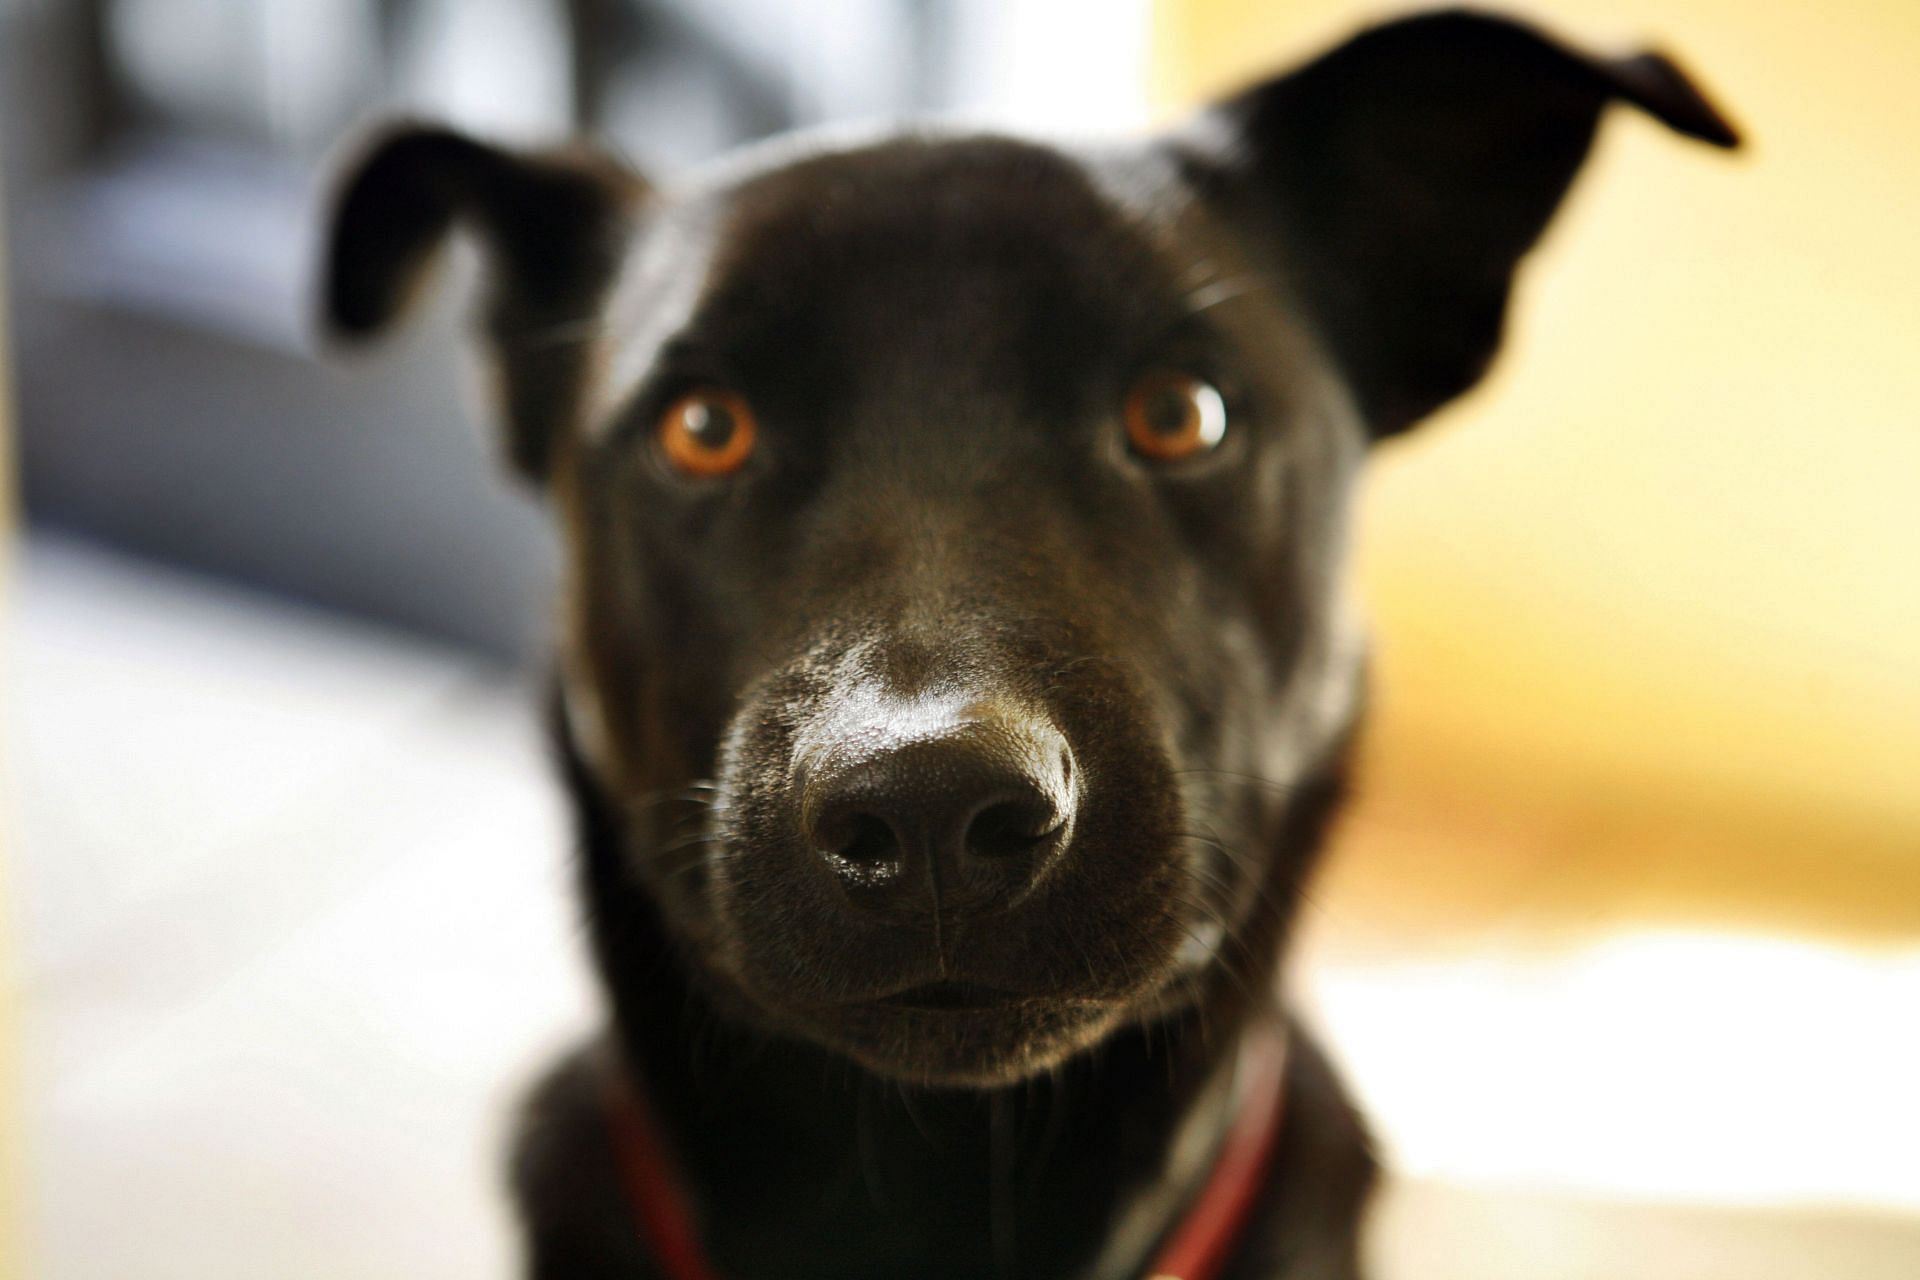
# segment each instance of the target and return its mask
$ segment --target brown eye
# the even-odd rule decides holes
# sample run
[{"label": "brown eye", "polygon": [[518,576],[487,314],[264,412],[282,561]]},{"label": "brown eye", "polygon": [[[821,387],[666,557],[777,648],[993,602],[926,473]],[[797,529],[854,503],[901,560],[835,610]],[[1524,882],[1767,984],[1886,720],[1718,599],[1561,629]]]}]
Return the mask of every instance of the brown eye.
[{"label": "brown eye", "polygon": [[1204,453],[1221,443],[1228,422],[1224,400],[1216,388],[1199,378],[1173,371],[1159,371],[1143,376],[1128,394],[1123,411],[1129,442],[1136,453],[1156,461],[1176,461]]},{"label": "brown eye", "polygon": [[721,476],[738,470],[752,453],[758,428],[751,410],[740,396],[718,388],[705,388],[678,397],[663,413],[657,426],[660,447],[672,465],[686,474],[705,477]]}]

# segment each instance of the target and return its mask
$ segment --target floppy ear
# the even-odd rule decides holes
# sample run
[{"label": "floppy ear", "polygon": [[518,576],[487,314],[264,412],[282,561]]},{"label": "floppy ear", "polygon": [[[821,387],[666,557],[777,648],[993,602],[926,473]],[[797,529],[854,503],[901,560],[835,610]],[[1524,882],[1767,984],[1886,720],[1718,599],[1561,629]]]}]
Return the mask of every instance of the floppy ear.
[{"label": "floppy ear", "polygon": [[1442,11],[1377,26],[1291,74],[1254,86],[1209,113],[1230,139],[1224,151],[1196,149],[1185,155],[1203,189],[1238,229],[1277,242],[1283,265],[1347,375],[1376,438],[1400,432],[1479,381],[1499,343],[1513,272],[1549,221],[1588,152],[1601,112],[1613,100],[1632,103],[1682,134],[1725,148],[1738,145],[1735,130],[1674,63],[1656,52],[1608,60],[1573,51],[1522,24],[1466,11]]},{"label": "floppy ear", "polygon": [[477,235],[486,261],[484,332],[507,430],[509,456],[519,471],[536,480],[546,476],[556,440],[570,427],[577,410],[590,347],[579,332],[593,323],[612,281],[645,184],[607,159],[587,153],[517,154],[432,126],[402,126],[380,136],[348,170],[333,217],[324,270],[324,324],[333,335],[346,339],[367,338],[396,318],[419,288],[437,252],[456,222]]}]

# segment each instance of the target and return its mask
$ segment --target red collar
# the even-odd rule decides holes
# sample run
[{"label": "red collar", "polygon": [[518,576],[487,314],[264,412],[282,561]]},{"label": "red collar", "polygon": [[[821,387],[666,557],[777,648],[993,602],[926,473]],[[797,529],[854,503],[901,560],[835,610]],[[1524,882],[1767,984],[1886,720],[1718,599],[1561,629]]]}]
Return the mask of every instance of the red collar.
[{"label": "red collar", "polygon": [[[1214,1280],[1237,1245],[1272,1162],[1281,1125],[1287,1043],[1281,1034],[1254,1034],[1240,1057],[1239,1109],[1206,1182],[1145,1273],[1149,1280]],[[698,1238],[690,1200],[664,1145],[653,1114],[636,1091],[621,1088],[610,1100],[610,1117],[625,1189],[644,1243],[668,1280],[720,1280]]]}]

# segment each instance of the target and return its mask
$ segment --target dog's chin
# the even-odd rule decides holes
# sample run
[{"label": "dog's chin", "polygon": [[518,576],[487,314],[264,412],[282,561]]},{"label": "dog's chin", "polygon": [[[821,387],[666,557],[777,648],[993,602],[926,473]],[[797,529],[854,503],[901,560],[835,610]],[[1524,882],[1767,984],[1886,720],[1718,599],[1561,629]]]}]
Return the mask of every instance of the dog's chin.
[{"label": "dog's chin", "polygon": [[1076,990],[1016,992],[971,982],[928,982],[880,994],[824,1000],[814,991],[805,996],[746,981],[736,972],[717,983],[728,1016],[767,1032],[804,1041],[897,1084],[934,1088],[992,1089],[1048,1075],[1127,1028],[1176,1016],[1207,992],[1212,966],[1189,971],[1172,965],[1143,976],[1132,989],[1094,994]]},{"label": "dog's chin", "polygon": [[1127,1005],[1116,1001],[1036,996],[1009,997],[944,983],[887,998],[814,1009],[801,1020],[803,1035],[880,1076],[905,1084],[942,1088],[996,1088],[1046,1073],[1105,1038],[1124,1017]]}]

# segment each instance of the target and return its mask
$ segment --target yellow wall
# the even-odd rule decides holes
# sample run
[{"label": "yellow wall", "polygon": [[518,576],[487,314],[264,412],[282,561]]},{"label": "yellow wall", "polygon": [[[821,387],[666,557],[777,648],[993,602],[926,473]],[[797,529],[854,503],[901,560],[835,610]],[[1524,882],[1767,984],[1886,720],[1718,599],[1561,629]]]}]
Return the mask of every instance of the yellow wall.
[{"label": "yellow wall", "polygon": [[[1749,149],[1733,158],[1685,143],[1628,110],[1612,112],[1587,173],[1522,283],[1509,346],[1490,383],[1379,459],[1364,504],[1359,559],[1378,638],[1379,711],[1367,749],[1362,806],[1336,872],[1413,893],[1446,893],[1463,864],[1519,858],[1508,886],[1576,914],[1589,890],[1641,895],[1652,910],[1881,933],[1920,931],[1920,97],[1920,3],[1891,0],[1786,5],[1737,0],[1555,0],[1523,11],[1581,42],[1623,49],[1644,39],[1678,56],[1749,134]],[[1385,10],[1338,1],[1162,0],[1157,11],[1156,88],[1170,110],[1291,60]]]}]

